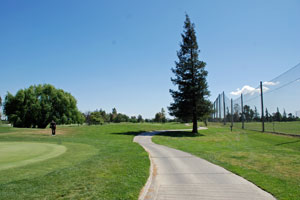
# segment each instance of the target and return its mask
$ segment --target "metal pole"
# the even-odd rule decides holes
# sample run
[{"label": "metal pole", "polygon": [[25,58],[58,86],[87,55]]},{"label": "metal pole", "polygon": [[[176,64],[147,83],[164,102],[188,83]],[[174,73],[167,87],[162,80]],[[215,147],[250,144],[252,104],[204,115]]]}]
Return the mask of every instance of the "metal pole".
[{"label": "metal pole", "polygon": [[233,100],[231,97],[231,130],[232,132],[233,124]]},{"label": "metal pole", "polygon": [[218,98],[217,96],[216,103],[216,121],[218,121]]},{"label": "metal pole", "polygon": [[216,121],[218,121],[219,117],[219,113],[218,115],[219,109],[218,104],[219,102],[219,98],[218,100],[219,96],[218,96],[216,100]]},{"label": "metal pole", "polygon": [[220,121],[222,117],[221,114],[221,95],[219,93],[219,115]]},{"label": "metal pole", "polygon": [[243,99],[243,94],[241,94],[241,105],[242,109],[241,107],[242,115],[242,129],[244,129],[244,112]]},{"label": "metal pole", "polygon": [[226,125],[226,117],[225,104],[225,94],[223,90],[223,106],[224,116],[223,114],[224,118],[224,125]]},{"label": "metal pole", "polygon": [[216,105],[216,100],[213,105],[214,112],[213,113],[213,118],[215,121],[216,112],[215,107],[216,109],[215,103]]},{"label": "metal pole", "polygon": [[264,123],[264,111],[263,96],[263,88],[262,81],[260,81],[261,96],[261,113],[262,127],[262,132],[266,131],[265,130]]}]

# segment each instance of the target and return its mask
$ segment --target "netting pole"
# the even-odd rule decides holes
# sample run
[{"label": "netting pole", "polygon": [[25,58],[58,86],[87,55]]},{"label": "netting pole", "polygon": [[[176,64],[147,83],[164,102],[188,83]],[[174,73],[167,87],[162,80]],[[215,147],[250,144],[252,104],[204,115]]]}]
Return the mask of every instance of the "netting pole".
[{"label": "netting pole", "polygon": [[233,100],[231,97],[231,132],[233,128]]},{"label": "netting pole", "polygon": [[221,113],[221,95],[219,93],[219,118],[221,122],[221,116],[222,118]]},{"label": "netting pole", "polygon": [[261,95],[261,113],[262,127],[262,132],[266,131],[265,130],[264,123],[264,111],[263,96],[263,88],[262,81],[260,81],[260,85]]},{"label": "netting pole", "polygon": [[225,105],[225,94],[223,90],[223,106],[224,116],[223,114],[224,118],[224,125],[226,125],[226,118]]},{"label": "netting pole", "polygon": [[216,100],[214,103],[214,120],[215,122],[216,114]]},{"label": "netting pole", "polygon": [[243,100],[243,94],[241,94],[241,109],[242,113],[241,117],[242,119],[242,129],[244,129],[244,113]]},{"label": "netting pole", "polygon": [[218,121],[218,96],[216,99],[216,121]]}]

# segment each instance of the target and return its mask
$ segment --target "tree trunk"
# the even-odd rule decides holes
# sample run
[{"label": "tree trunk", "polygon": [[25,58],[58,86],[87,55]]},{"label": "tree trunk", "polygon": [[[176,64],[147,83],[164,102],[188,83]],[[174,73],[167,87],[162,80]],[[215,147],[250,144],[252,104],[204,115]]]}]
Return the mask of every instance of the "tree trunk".
[{"label": "tree trunk", "polygon": [[198,134],[198,127],[197,122],[197,118],[194,114],[193,119],[193,128],[192,133],[197,134]]}]

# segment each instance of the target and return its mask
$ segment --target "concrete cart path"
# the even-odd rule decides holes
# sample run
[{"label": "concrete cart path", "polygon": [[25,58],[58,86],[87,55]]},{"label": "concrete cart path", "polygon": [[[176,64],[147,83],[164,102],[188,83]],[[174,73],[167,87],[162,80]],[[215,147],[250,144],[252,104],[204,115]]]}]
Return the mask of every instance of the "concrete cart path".
[{"label": "concrete cart path", "polygon": [[154,144],[151,140],[152,136],[160,132],[149,132],[136,136],[133,141],[139,143],[149,154],[151,162],[151,174],[141,194],[139,199],[167,200],[171,199],[194,200],[198,199],[209,200],[274,200],[274,197],[243,178],[232,173],[219,166],[213,164],[207,161],[187,153],[161,145]]}]

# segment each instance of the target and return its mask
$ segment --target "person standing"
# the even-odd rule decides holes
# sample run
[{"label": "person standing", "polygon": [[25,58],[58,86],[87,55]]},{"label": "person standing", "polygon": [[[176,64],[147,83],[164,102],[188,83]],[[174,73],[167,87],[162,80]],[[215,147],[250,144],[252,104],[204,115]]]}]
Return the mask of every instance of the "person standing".
[{"label": "person standing", "polygon": [[50,127],[52,130],[52,136],[55,136],[56,130],[56,124],[54,120],[52,120],[51,124],[50,122]]}]

